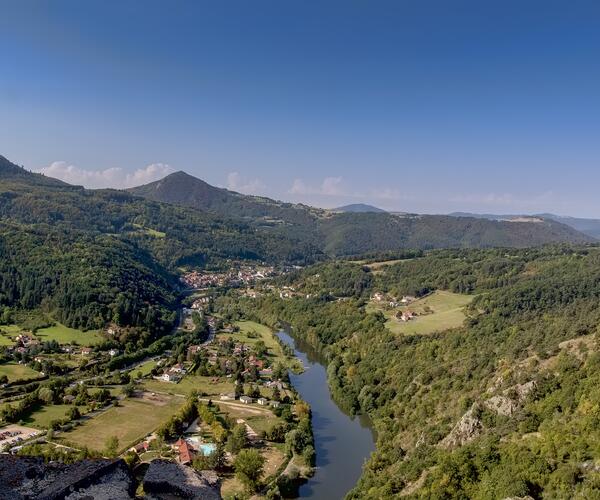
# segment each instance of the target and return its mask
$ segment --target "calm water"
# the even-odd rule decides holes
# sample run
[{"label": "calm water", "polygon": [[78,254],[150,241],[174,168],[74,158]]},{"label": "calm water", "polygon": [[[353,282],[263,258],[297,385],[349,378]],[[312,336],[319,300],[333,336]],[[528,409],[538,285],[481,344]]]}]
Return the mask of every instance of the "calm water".
[{"label": "calm water", "polygon": [[299,496],[303,498],[330,500],[342,499],[355,484],[361,474],[363,464],[373,450],[375,438],[367,416],[352,418],[339,409],[331,398],[327,382],[326,368],[319,354],[304,343],[296,340],[283,330],[277,334],[287,344],[293,347],[305,366],[305,372],[299,375],[290,374],[291,382],[304,400],[311,404],[316,454],[316,474],[300,487]]}]

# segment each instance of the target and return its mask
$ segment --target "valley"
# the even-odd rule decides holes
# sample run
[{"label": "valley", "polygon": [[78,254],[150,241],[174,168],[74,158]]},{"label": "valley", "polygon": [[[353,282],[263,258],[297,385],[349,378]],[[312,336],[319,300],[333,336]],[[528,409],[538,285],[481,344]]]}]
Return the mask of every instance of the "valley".
[{"label": "valley", "polygon": [[[203,185],[204,192],[219,197],[207,207],[193,206],[197,191],[176,200],[149,200],[152,190],[84,190],[4,164],[0,205],[0,416],[4,430],[3,449],[17,457],[33,456],[62,461],[123,460],[132,473],[140,465],[154,472],[131,483],[152,488],[154,474],[173,465],[225,498],[265,497],[430,498],[461,497],[486,498],[489,491],[510,495],[586,495],[594,485],[594,416],[597,306],[600,255],[593,239],[554,221],[518,222],[371,212],[336,212],[248,197]],[[574,432],[587,434],[586,442],[566,440]],[[560,456],[545,445],[550,439],[565,452]],[[520,478],[507,485],[500,480],[507,474]],[[164,197],[171,180],[156,191]]]}]

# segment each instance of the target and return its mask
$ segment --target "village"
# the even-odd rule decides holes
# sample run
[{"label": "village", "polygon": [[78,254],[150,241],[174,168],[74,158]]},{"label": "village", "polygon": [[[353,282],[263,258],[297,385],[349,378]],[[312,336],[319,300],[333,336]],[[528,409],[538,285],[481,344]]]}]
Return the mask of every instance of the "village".
[{"label": "village", "polygon": [[241,265],[224,272],[190,271],[181,277],[182,284],[191,289],[201,290],[213,287],[237,287],[245,285],[251,285],[257,282],[276,275],[278,272],[273,266],[261,266]]},{"label": "village", "polygon": [[116,325],[108,325],[104,332],[81,332],[59,325],[35,331],[22,330],[15,325],[0,327],[2,362],[0,366],[0,450],[14,454],[34,454],[53,457],[68,453],[123,457],[135,463],[149,463],[156,459],[167,459],[194,470],[213,470],[225,497],[245,490],[233,467],[242,450],[255,450],[262,461],[260,477],[263,487],[276,484],[282,477],[298,477],[310,469],[314,448],[305,449],[311,438],[298,443],[289,441],[290,431],[303,427],[310,410],[289,384],[288,369],[301,369],[268,327],[248,321],[226,322],[217,315],[209,313],[211,297],[200,292],[189,297],[182,308],[179,328],[161,349],[146,348],[142,353],[125,352],[115,341],[122,333]]}]

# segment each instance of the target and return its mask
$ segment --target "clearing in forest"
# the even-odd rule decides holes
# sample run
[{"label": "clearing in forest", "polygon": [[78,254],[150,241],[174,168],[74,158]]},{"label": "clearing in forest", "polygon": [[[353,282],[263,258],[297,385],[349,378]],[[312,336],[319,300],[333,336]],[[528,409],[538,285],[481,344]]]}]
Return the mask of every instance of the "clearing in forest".
[{"label": "clearing in forest", "polygon": [[[465,307],[473,300],[474,296],[460,294],[439,290],[406,306],[383,311],[387,318],[386,327],[394,333],[409,335],[425,335],[461,326],[466,318]],[[417,316],[405,322],[397,318],[395,314],[410,311]]]}]

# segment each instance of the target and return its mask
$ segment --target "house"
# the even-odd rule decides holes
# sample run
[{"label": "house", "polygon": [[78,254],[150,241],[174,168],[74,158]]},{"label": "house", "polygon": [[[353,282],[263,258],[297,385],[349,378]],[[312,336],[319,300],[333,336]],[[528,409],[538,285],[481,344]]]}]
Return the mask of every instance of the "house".
[{"label": "house", "polygon": [[162,380],[167,382],[171,382],[175,383],[179,381],[181,377],[178,374],[171,371],[169,371],[164,373],[161,377]]},{"label": "house", "polygon": [[89,347],[84,347],[83,349],[82,347],[81,353],[82,355],[86,355],[86,356],[91,354],[92,353],[92,349]]},{"label": "house", "polygon": [[257,401],[258,404],[264,406],[268,405],[268,400],[266,398],[260,397],[262,398],[258,398]]},{"label": "house", "polygon": [[184,439],[179,439],[176,443],[177,448],[179,456],[179,462],[183,465],[188,465],[192,463],[194,454],[192,449],[188,443]]},{"label": "house", "polygon": [[173,365],[170,370],[171,372],[178,373],[185,373],[185,369],[180,363]]},{"label": "house", "polygon": [[271,401],[270,402],[270,406],[274,408],[279,408],[281,405],[279,401],[273,401],[275,400]]},{"label": "house", "polygon": [[372,296],[372,300],[379,302],[383,301],[385,297],[384,296],[381,292],[377,292]]},{"label": "house", "polygon": [[224,400],[222,401],[229,400],[235,400],[235,393],[224,393],[220,395],[220,400]]},{"label": "house", "polygon": [[74,403],[72,402],[76,399],[75,396],[71,395],[66,395],[62,398],[64,403],[67,404]]},{"label": "house", "polygon": [[190,356],[194,356],[195,355],[201,350],[201,346],[199,345],[192,345],[188,347],[188,353]]},{"label": "house", "polygon": [[415,316],[415,314],[413,312],[409,311],[403,311],[399,317],[400,320],[406,322],[412,320]]},{"label": "house", "polygon": [[239,398],[240,402],[241,402],[244,404],[249,404],[253,403],[253,398],[244,395]]},{"label": "house", "polygon": [[130,451],[134,451],[139,454],[148,451],[149,447],[149,443],[146,441],[144,441],[139,443],[130,449]]},{"label": "house", "polygon": [[403,298],[402,296],[401,303],[404,304],[408,304],[416,300],[416,298],[412,296],[404,296]]}]

